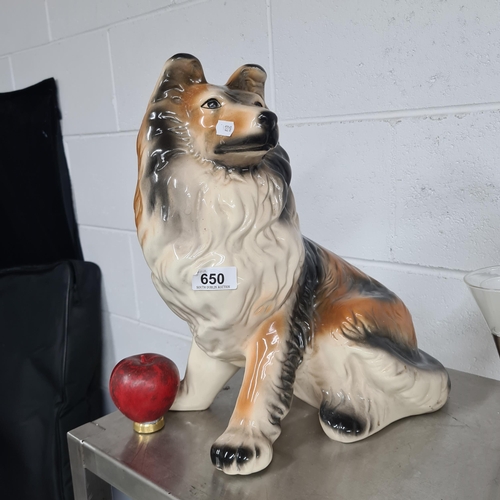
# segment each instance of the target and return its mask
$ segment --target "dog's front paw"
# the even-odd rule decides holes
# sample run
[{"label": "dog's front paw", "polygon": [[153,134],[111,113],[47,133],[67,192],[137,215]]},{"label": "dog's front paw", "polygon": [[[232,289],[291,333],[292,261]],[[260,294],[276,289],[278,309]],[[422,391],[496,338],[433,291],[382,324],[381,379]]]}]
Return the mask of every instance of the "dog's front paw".
[{"label": "dog's front paw", "polygon": [[207,395],[207,392],[201,393],[188,387],[184,380],[180,382],[180,386],[173,404],[170,409],[170,411],[197,411],[206,410],[212,402],[212,398]]},{"label": "dog's front paw", "polygon": [[264,435],[254,428],[239,428],[233,429],[229,428],[217,440],[211,448],[211,459],[216,468],[230,475],[248,475],[259,471],[267,467],[271,461],[273,455],[272,444]]}]

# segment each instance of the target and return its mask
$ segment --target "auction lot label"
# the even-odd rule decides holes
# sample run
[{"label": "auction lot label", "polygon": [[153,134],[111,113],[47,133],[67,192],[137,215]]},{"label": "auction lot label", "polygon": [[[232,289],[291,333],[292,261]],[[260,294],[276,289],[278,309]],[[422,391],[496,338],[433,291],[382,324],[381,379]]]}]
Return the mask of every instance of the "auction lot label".
[{"label": "auction lot label", "polygon": [[237,271],[236,267],[210,267],[201,269],[192,277],[192,290],[207,290],[211,291],[224,290],[232,290],[237,289]]},{"label": "auction lot label", "polygon": [[220,120],[217,122],[216,129],[216,134],[220,136],[224,136],[229,137],[233,134],[234,130],[234,122]]}]

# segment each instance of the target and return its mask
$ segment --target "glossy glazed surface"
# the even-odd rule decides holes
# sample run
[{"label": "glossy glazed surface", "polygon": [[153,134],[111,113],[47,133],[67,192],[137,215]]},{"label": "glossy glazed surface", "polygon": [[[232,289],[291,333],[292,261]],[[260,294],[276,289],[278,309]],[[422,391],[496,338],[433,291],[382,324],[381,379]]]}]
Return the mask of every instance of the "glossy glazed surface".
[{"label": "glossy glazed surface", "polygon": [[[264,99],[265,70],[256,65],[244,65],[231,76],[224,87],[207,84],[200,62],[189,54],[178,54],[166,62],[151,98],[138,137],[139,176],[134,204],[138,235],[157,290],[172,310],[188,322],[194,337],[186,374],[172,410],[199,410],[207,408],[238,367],[246,367],[241,389],[227,429],[212,446],[211,457],[216,467],[229,474],[249,474],[265,468],[272,460],[272,445],[281,432],[280,423],[290,409],[293,393],[319,409],[319,421],[328,437],[347,443],[363,439],[402,417],[437,410],[446,402],[449,390],[449,377],[440,363],[418,349],[410,313],[395,294],[337,256],[302,237],[290,184],[291,172],[288,155],[278,143],[277,116],[267,109]],[[193,290],[192,278],[202,268],[236,267],[238,283],[236,290]]]}]

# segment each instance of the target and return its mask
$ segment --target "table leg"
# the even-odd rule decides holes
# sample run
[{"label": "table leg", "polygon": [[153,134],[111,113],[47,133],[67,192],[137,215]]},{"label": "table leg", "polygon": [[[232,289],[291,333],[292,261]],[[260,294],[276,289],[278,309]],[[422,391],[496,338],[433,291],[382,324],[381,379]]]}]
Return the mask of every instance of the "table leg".
[{"label": "table leg", "polygon": [[112,500],[111,487],[110,485],[87,469],[85,467],[83,459],[82,441],[68,433],[68,442],[71,470],[75,500]]}]

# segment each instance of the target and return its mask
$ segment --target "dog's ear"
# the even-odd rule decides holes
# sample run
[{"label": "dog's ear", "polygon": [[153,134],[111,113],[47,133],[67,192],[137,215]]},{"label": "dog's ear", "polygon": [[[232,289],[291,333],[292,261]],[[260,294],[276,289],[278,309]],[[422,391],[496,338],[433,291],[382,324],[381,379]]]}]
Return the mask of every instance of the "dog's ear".
[{"label": "dog's ear", "polygon": [[195,57],[189,54],[179,53],[168,59],[164,66],[153,95],[153,101],[157,101],[166,98],[169,90],[176,90],[183,91],[189,86],[195,84],[206,83],[204,72],[200,61]]},{"label": "dog's ear", "polygon": [[260,66],[252,64],[248,64],[241,67],[233,73],[226,84],[230,89],[241,90],[257,93],[264,100],[264,86],[267,76],[265,70]]}]

